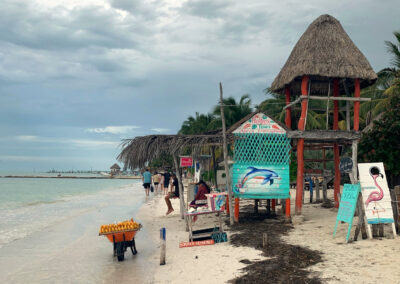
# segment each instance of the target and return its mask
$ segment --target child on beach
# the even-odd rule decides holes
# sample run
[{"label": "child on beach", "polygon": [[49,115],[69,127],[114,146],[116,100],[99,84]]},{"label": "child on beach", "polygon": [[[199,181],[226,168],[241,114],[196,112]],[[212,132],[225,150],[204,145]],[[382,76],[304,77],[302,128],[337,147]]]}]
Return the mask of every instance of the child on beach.
[{"label": "child on beach", "polygon": [[166,213],[166,215],[167,215],[173,212],[174,210],[171,203],[170,199],[173,198],[179,198],[179,189],[178,180],[175,174],[172,174],[171,177],[172,183],[171,190],[165,197],[165,199],[168,209]]}]

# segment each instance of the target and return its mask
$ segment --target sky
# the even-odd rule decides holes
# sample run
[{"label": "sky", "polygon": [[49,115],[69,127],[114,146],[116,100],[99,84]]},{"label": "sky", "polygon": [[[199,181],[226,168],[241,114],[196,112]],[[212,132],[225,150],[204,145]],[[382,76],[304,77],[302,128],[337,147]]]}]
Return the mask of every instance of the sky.
[{"label": "sky", "polygon": [[189,115],[210,112],[219,99],[219,81],[224,85],[224,96],[232,96],[238,99],[244,94],[249,94],[256,105],[268,97],[262,91],[269,86],[284,64],[296,42],[312,21],[322,14],[330,14],[338,19],[350,37],[367,58],[376,72],[390,65],[390,57],[385,48],[384,40],[394,41],[393,31],[400,30],[400,19],[398,15],[400,4],[399,0],[329,0],[277,1],[253,0],[245,1],[211,0],[182,1],[176,0],[145,1],[132,0],[0,0],[0,171],[26,171],[107,169],[114,163],[120,151],[121,140],[150,134],[175,134]]}]

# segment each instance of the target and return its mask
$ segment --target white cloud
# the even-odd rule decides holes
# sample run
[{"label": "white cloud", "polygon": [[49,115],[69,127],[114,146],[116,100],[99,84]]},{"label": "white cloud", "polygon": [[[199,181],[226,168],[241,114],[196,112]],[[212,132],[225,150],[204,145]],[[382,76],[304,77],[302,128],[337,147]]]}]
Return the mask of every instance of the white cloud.
[{"label": "white cloud", "polygon": [[156,132],[163,133],[167,132],[169,129],[165,128],[151,128],[153,129],[149,129]]},{"label": "white cloud", "polygon": [[125,134],[134,131],[134,129],[136,129],[141,128],[138,126],[106,126],[108,127],[100,128],[91,128],[87,129],[88,132],[95,133],[102,133],[121,134]]},{"label": "white cloud", "polygon": [[16,136],[15,138],[20,141],[35,141],[39,138],[37,136],[29,135],[19,135],[21,136]]}]

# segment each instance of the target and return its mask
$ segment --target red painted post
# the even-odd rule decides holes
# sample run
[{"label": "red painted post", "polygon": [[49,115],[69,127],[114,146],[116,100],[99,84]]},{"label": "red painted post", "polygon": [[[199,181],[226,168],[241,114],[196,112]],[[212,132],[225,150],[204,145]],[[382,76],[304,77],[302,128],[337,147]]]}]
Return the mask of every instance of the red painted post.
[{"label": "red painted post", "polygon": [[[297,171],[296,191],[295,214],[297,215],[301,215],[303,190],[304,166],[304,139],[299,139],[297,146],[297,162],[298,166]],[[305,127],[305,121],[307,113],[307,100],[302,100],[301,105],[302,110],[301,112],[301,116],[298,123],[298,130],[304,131]],[[309,76],[303,76],[301,86],[301,95],[305,97],[308,93],[308,84]]]},{"label": "red painted post", "polygon": [[235,222],[238,223],[239,221],[239,198],[235,198],[234,214]]},{"label": "red painted post", "polygon": [[[334,143],[334,169],[335,173],[334,184],[334,204],[335,208],[339,208],[339,202],[338,195],[340,192],[340,171],[339,166],[340,160],[339,151],[339,147],[338,143]],[[338,125],[339,113],[339,103],[338,101],[334,101],[334,113],[333,130],[337,130],[339,129]],[[338,79],[334,79],[333,91],[334,97],[338,97],[339,95],[339,81]]]},{"label": "red painted post", "polygon": [[[359,130],[359,117],[360,103],[359,101],[355,101],[354,104],[354,120],[353,118],[354,124],[354,130],[357,131]],[[356,98],[360,98],[360,81],[357,77],[354,82],[355,89],[354,91],[354,95]]]},{"label": "red painted post", "polygon": [[[289,106],[286,110],[285,121],[286,126],[290,129],[291,129],[291,109]],[[285,100],[287,106],[290,102],[290,88],[291,87],[287,86],[285,88]]]},{"label": "red painted post", "polygon": [[276,199],[272,199],[272,203],[271,206],[272,212],[276,213],[275,212],[276,204]]},{"label": "red painted post", "polygon": [[229,217],[230,213],[229,198],[228,199],[227,197],[226,202],[226,213]]},{"label": "red painted post", "polygon": [[286,218],[290,218],[290,213],[292,212],[290,212],[291,210],[290,206],[291,202],[290,201],[290,197],[286,199],[286,206],[285,204],[286,212]]}]

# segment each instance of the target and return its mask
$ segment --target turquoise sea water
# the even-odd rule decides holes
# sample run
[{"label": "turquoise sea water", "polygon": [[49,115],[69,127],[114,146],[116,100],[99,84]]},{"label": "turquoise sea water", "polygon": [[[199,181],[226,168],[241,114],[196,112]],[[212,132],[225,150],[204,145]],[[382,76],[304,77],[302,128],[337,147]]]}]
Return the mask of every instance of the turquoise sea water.
[{"label": "turquoise sea water", "polygon": [[[0,247],[14,240],[23,238],[32,233],[43,229],[65,218],[80,214],[86,210],[102,209],[100,208],[110,202],[117,202],[119,199],[124,198],[128,195],[137,194],[137,198],[132,206],[138,208],[143,202],[144,196],[140,180],[126,179],[84,179],[40,178],[0,178]],[[35,175],[48,175],[44,174],[35,173]],[[5,176],[1,172],[0,176]]]}]

